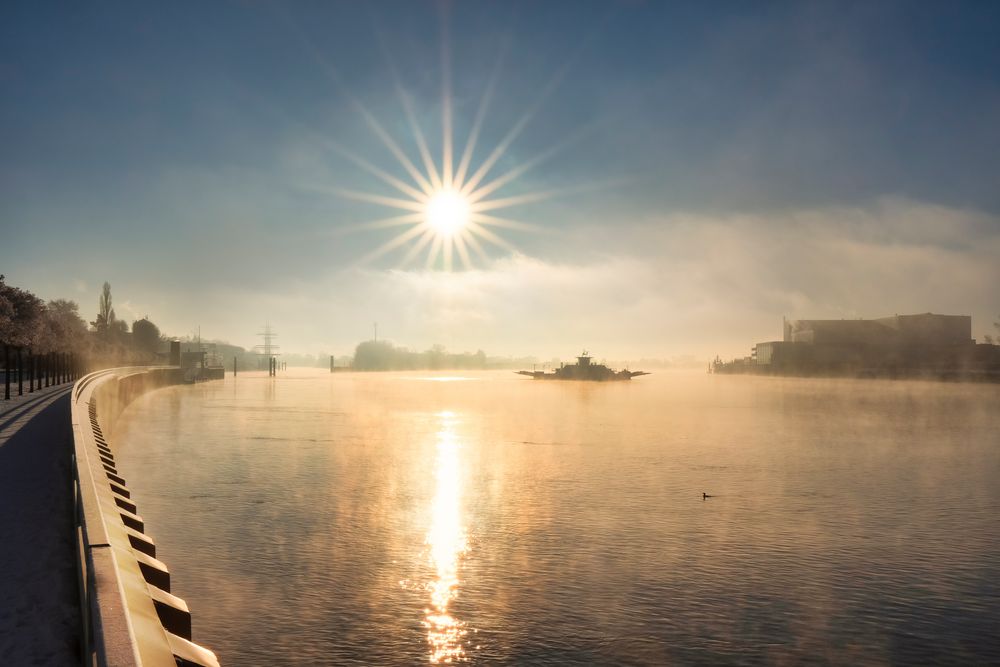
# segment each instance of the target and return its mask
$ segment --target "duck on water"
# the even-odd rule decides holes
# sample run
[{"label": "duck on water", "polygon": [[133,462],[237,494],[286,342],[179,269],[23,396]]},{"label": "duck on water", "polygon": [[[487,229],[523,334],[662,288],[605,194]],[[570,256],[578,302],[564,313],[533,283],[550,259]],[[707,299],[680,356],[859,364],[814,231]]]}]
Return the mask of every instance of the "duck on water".
[{"label": "duck on water", "polygon": [[578,363],[562,365],[552,372],[538,371],[515,371],[519,374],[542,380],[572,380],[595,381],[616,381],[629,380],[633,377],[650,374],[642,371],[631,371],[627,370],[615,371],[605,365],[592,363],[592,358],[585,350],[582,355],[577,357]]}]

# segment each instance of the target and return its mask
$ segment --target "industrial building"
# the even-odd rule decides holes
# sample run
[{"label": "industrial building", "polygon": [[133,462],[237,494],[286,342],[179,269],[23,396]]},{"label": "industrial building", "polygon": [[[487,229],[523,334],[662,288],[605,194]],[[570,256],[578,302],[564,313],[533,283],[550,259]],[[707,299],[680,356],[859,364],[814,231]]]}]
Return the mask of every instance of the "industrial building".
[{"label": "industrial building", "polygon": [[783,320],[783,340],[757,343],[749,357],[728,362],[717,360],[712,365],[713,372],[789,375],[840,375],[882,377],[915,376],[995,378],[1000,375],[1000,346],[977,344],[973,338],[971,316],[927,314],[893,316],[870,320]]}]

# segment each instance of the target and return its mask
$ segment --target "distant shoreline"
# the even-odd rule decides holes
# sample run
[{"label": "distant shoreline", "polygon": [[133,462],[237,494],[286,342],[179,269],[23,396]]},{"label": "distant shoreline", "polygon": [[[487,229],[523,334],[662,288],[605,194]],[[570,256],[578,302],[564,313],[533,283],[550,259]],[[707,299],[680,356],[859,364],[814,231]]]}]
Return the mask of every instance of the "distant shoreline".
[{"label": "distant shoreline", "polygon": [[898,380],[919,380],[943,382],[1000,383],[1000,372],[994,371],[937,371],[915,370],[870,370],[818,372],[803,372],[764,370],[752,366],[738,369],[724,368],[713,368],[710,374],[729,375],[745,375],[818,379],[867,379]]}]

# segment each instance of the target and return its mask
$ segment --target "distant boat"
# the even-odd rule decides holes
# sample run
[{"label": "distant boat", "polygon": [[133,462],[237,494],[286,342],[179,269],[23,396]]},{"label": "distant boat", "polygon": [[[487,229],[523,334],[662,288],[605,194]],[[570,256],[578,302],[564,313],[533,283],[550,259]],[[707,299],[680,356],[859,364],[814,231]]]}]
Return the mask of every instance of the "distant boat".
[{"label": "distant boat", "polygon": [[579,363],[563,365],[551,372],[522,370],[515,373],[541,380],[569,380],[592,381],[618,381],[629,380],[633,377],[650,374],[646,372],[624,370],[616,371],[602,364],[594,364],[591,357],[585,350],[582,355],[577,357]]}]

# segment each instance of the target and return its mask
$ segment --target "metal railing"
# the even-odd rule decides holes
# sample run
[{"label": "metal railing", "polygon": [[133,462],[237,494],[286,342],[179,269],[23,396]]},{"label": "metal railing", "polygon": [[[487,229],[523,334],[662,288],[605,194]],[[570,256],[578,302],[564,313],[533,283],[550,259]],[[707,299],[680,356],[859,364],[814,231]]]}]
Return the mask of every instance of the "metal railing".
[{"label": "metal railing", "polygon": [[3,344],[3,400],[10,400],[13,395],[21,396],[48,387],[76,381],[84,371],[83,364],[79,356],[71,352],[54,352],[35,354],[29,349],[21,347]]}]

